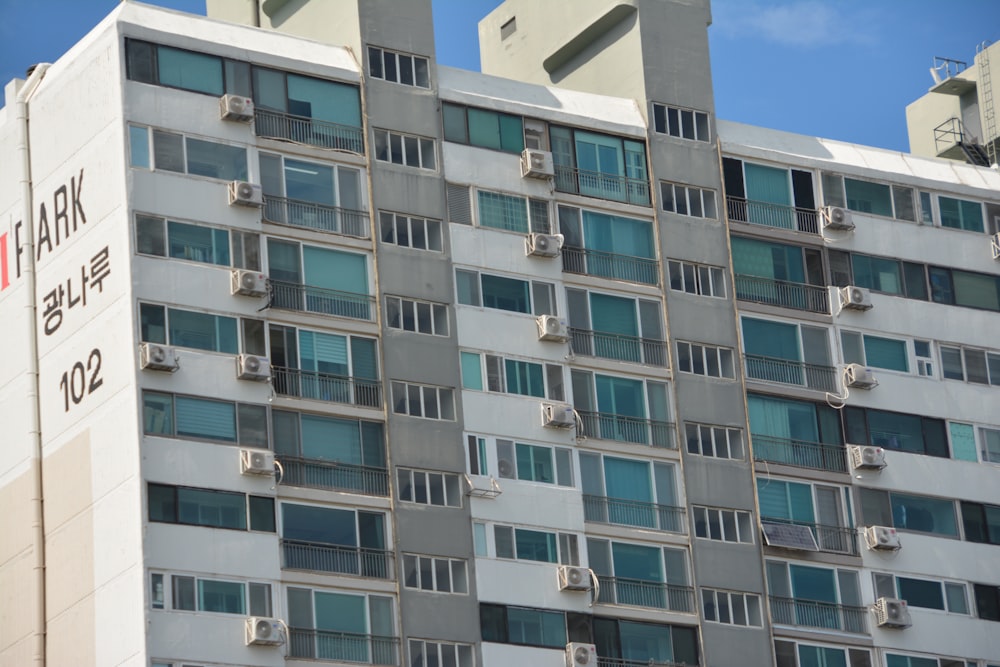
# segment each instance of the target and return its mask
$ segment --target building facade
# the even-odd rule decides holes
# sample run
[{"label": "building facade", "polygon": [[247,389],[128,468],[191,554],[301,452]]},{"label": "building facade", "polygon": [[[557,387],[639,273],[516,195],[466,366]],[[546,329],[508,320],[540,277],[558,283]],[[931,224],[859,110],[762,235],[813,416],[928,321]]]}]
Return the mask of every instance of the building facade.
[{"label": "building facade", "polygon": [[1000,664],[1000,580],[991,566],[1000,535],[1000,425],[990,409],[1000,361],[991,333],[1000,322],[1000,282],[990,238],[1000,211],[1000,176],[992,169],[716,121],[708,61],[708,0],[508,0],[480,23],[483,74],[437,66],[429,0],[208,1],[208,19],[125,2],[58,61],[9,84],[0,118],[0,309],[6,361],[0,366],[0,418],[6,429],[0,478],[0,665],[299,666],[322,664],[472,667],[476,665],[990,667]]}]

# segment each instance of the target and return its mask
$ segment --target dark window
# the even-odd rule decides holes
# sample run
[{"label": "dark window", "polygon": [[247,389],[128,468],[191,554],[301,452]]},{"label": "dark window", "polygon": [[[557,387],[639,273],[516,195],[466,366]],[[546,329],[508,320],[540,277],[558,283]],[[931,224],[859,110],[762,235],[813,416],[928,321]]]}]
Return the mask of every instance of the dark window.
[{"label": "dark window", "polygon": [[879,446],[891,450],[903,451],[945,458],[949,457],[946,426],[944,420],[886,411],[853,407],[848,407],[843,410],[845,435],[848,443]]},{"label": "dark window", "polygon": [[1000,506],[996,506],[970,502],[961,502],[961,510],[965,539],[972,542],[994,544],[1000,544]]},{"label": "dark window", "polygon": [[974,584],[974,592],[976,604],[976,611],[979,618],[992,621],[1000,621],[1000,588],[990,585]]}]

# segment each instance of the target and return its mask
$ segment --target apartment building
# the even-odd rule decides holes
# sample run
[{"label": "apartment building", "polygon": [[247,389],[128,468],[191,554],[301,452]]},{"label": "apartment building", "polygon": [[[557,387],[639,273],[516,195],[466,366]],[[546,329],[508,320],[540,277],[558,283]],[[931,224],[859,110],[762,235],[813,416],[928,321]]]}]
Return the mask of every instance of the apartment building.
[{"label": "apartment building", "polygon": [[1000,178],[992,169],[715,121],[707,42],[710,8],[705,0],[508,0],[479,24],[484,74],[437,66],[429,1],[378,0],[208,2],[208,18],[124,2],[60,60],[8,85],[0,122],[0,310],[8,359],[0,368],[0,418],[8,430],[0,483],[4,541],[0,542],[0,665],[137,665],[159,667],[601,665],[997,667],[1000,582],[991,567],[999,510],[1000,427],[988,407],[1000,365],[990,334],[1000,320],[1000,279],[991,244]]}]

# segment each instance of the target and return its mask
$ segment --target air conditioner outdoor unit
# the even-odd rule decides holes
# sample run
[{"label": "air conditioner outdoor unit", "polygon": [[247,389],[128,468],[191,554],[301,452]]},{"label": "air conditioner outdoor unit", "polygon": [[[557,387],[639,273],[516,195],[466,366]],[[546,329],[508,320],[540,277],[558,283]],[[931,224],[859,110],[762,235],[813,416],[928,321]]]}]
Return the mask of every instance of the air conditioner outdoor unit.
[{"label": "air conditioner outdoor unit", "polygon": [[260,207],[263,203],[262,189],[260,185],[243,181],[234,181],[229,184],[229,204],[253,207]]},{"label": "air conditioner outdoor unit", "polygon": [[539,340],[544,341],[566,342],[570,339],[569,331],[566,320],[550,315],[542,315],[536,318]]},{"label": "air conditioner outdoor unit", "polygon": [[243,122],[248,122],[254,118],[254,104],[252,99],[247,97],[231,94],[225,94],[219,98],[220,108],[220,117],[224,120],[231,120]]},{"label": "air conditioner outdoor unit", "polygon": [[283,644],[285,640],[283,629],[283,624],[278,619],[262,617],[247,617],[245,624],[245,641],[246,645],[271,645],[271,646]]},{"label": "air conditioner outdoor unit", "polygon": [[235,295],[243,295],[259,297],[267,295],[268,291],[267,277],[263,273],[240,269],[233,269],[231,275],[231,293]]},{"label": "air conditioner outdoor unit", "polygon": [[994,260],[1000,259],[1000,233],[992,234],[991,241],[992,255]]},{"label": "air conditioner outdoor unit", "polygon": [[835,206],[826,206],[821,211],[824,229],[849,231],[855,229],[851,214],[847,209]]},{"label": "air conditioner outdoor unit", "polygon": [[247,354],[240,354],[237,358],[237,375],[238,379],[258,381],[266,381],[270,379],[271,373],[270,363],[268,358]]},{"label": "air conditioner outdoor unit", "polygon": [[560,591],[586,591],[591,589],[592,585],[591,573],[589,569],[581,567],[564,565],[558,566],[558,585]]},{"label": "air conditioner outdoor unit", "polygon": [[529,148],[524,150],[521,155],[521,173],[522,177],[526,177],[542,179],[547,179],[554,176],[553,158],[551,152]]},{"label": "air conditioner outdoor unit", "polygon": [[840,302],[842,307],[848,309],[864,311],[873,308],[870,289],[856,286],[847,286],[840,289]]},{"label": "air conditioner outdoor unit", "polygon": [[887,466],[884,448],[873,446],[849,445],[849,452],[852,468],[857,469],[867,469],[880,470]]},{"label": "air conditioner outdoor unit", "polygon": [[892,628],[906,628],[912,625],[910,614],[905,600],[882,597],[876,601],[875,608],[876,622],[879,627]]},{"label": "air conditioner outdoor unit", "polygon": [[897,532],[894,528],[885,526],[869,526],[865,528],[864,536],[866,544],[870,549],[879,550],[895,551],[901,548],[900,540]]},{"label": "air conditioner outdoor unit", "polygon": [[564,241],[563,235],[559,234],[547,234],[531,233],[525,238],[526,254],[530,256],[543,257],[555,257],[559,255]]},{"label": "air conditioner outdoor unit", "polygon": [[871,369],[855,363],[851,363],[846,366],[844,370],[844,374],[845,382],[848,387],[864,389],[871,389],[878,385],[878,381],[875,378]]},{"label": "air conditioner outdoor unit", "polygon": [[577,642],[572,642],[566,645],[566,667],[596,667],[597,663],[596,645]]},{"label": "air conditioner outdoor unit", "polygon": [[245,448],[240,448],[240,468],[241,474],[269,475],[274,473],[274,454],[268,450]]},{"label": "air conditioner outdoor unit", "polygon": [[572,406],[567,404],[557,403],[542,403],[542,422],[544,427],[559,428],[573,428],[576,424],[575,414]]},{"label": "air conditioner outdoor unit", "polygon": [[178,358],[175,350],[170,346],[146,342],[140,345],[140,365],[142,369],[157,370],[175,372],[179,367]]}]

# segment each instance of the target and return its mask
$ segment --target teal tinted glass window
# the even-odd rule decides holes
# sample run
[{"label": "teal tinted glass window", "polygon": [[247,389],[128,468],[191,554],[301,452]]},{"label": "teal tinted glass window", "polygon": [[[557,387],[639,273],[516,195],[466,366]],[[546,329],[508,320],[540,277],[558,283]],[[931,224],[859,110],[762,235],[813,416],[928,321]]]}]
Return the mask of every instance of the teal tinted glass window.
[{"label": "teal tinted glass window", "polygon": [[247,528],[246,517],[246,499],[243,494],[190,488],[177,488],[177,522],[188,524],[244,530]]},{"label": "teal tinted glass window", "polygon": [[143,392],[143,416],[144,432],[148,434],[173,435],[173,400],[171,395],[152,392]]},{"label": "teal tinted glass window", "polygon": [[129,125],[130,165],[134,167],[151,168],[149,140],[147,128]]},{"label": "teal tinted glass window", "polygon": [[229,232],[225,230],[198,226],[174,221],[168,221],[168,250],[171,258],[188,260],[225,266],[230,266]]},{"label": "teal tinted glass window", "polygon": [[553,464],[552,448],[518,443],[516,443],[516,454],[517,476],[519,480],[525,480],[548,483],[555,483],[555,474]]},{"label": "teal tinted glass window", "polygon": [[542,364],[508,359],[505,362],[506,388],[507,393],[539,397],[545,396]]},{"label": "teal tinted glass window", "polygon": [[942,226],[979,232],[984,232],[982,205],[977,202],[942,196],[938,196],[941,224]]},{"label": "teal tinted glass window", "polygon": [[552,533],[523,529],[515,529],[515,545],[518,560],[529,560],[554,563],[559,561],[556,543],[556,535]]},{"label": "teal tinted glass window", "polygon": [[857,254],[851,254],[854,282],[859,286],[866,287],[873,290],[893,294],[904,295],[903,284],[899,261]]},{"label": "teal tinted glass window", "polygon": [[236,180],[241,181],[248,180],[246,148],[242,147],[186,137],[187,155],[187,173],[230,181]]},{"label": "teal tinted glass window", "polygon": [[479,223],[482,226],[524,233],[529,232],[529,225],[526,202],[525,198],[482,190],[478,191]]},{"label": "teal tinted glass window", "polygon": [[205,580],[199,579],[197,583],[198,605],[200,611],[215,612],[246,615],[245,595],[245,587],[243,583],[222,581]]},{"label": "teal tinted glass window", "polygon": [[163,46],[158,46],[157,51],[158,79],[161,85],[214,95],[222,95],[224,91],[223,82],[223,67],[221,58]]},{"label": "teal tinted glass window", "polygon": [[175,401],[177,435],[231,442],[237,442],[236,424],[235,405],[230,402],[205,400],[181,396],[176,396]]},{"label": "teal tinted glass window", "polygon": [[891,370],[909,372],[907,346],[905,341],[866,335],[864,337],[865,355],[868,365]]},{"label": "teal tinted glass window", "polygon": [[891,189],[888,185],[852,179],[844,177],[844,182],[848,208],[855,211],[869,213],[882,216],[892,217],[893,213]]},{"label": "teal tinted glass window", "polygon": [[481,364],[481,356],[477,353],[461,352],[461,364],[463,388],[468,389],[482,391],[484,387],[483,386]]},{"label": "teal tinted glass window", "polygon": [[524,313],[531,313],[529,290],[529,282],[505,277],[481,274],[482,292],[482,304],[486,307]]},{"label": "teal tinted glass window", "polygon": [[169,339],[171,344],[183,347],[234,354],[238,353],[238,345],[237,322],[235,318],[175,309],[168,309],[169,331]]},{"label": "teal tinted glass window", "polygon": [[896,493],[890,493],[890,500],[893,518],[893,525],[897,528],[957,537],[958,533],[953,501]]}]

